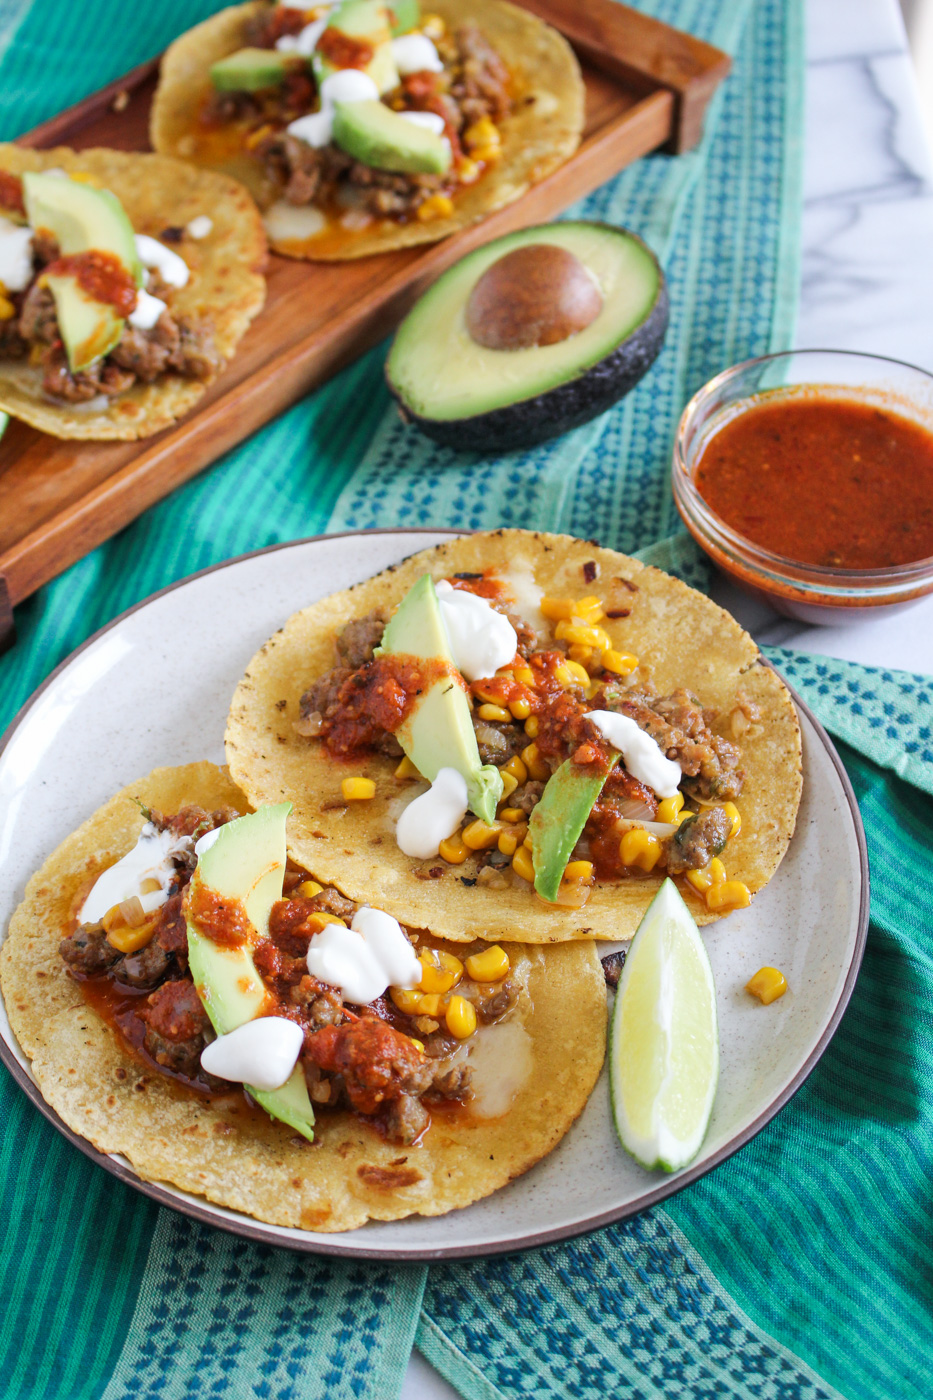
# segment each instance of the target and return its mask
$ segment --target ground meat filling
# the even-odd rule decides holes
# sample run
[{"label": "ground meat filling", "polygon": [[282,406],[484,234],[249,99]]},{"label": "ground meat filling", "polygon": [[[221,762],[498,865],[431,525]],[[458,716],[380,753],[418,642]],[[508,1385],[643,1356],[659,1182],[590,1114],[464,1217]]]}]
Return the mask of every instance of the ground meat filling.
[{"label": "ground meat filling", "polygon": [[[120,341],[110,353],[78,373],[70,370],[59,329],[52,291],[40,285],[39,274],[60,255],[57,243],[48,234],[36,233],[32,244],[35,279],[24,292],[10,295],[15,315],[0,325],[0,354],[8,358],[28,359],[42,368],[42,387],[45,394],[68,403],[87,403],[101,396],[109,398],[127,392],[136,382],[151,383],[164,373],[174,373],[203,382],[213,379],[224,363],[215,343],[213,328],[209,318],[190,319],[164,311],[152,329],[142,330],[126,321]],[[152,273],[146,290],[170,304],[173,290]]]},{"label": "ground meat filling", "polygon": [[703,810],[682,823],[667,847],[667,870],[672,874],[705,867],[713,857],[719,855],[724,848],[730,834],[731,824],[730,818],[723,808],[716,807]]},{"label": "ground meat filling", "polygon": [[594,708],[604,708],[628,715],[656,741],[666,756],[678,763],[684,775],[683,789],[688,795],[705,800],[732,800],[740,794],[744,783],[744,773],[739,766],[741,753],[734,743],[712,732],[710,725],[716,721],[716,712],[705,710],[694,695],[682,688],[665,697],[656,697],[648,691],[631,691],[607,684],[594,700]]},{"label": "ground meat filling", "polygon": [[[271,910],[268,936],[252,952],[269,997],[268,1012],[295,1021],[305,1032],[300,1061],[315,1108],[344,1108],[378,1119],[388,1138],[404,1144],[415,1142],[429,1125],[431,1105],[466,1102],[471,1096],[471,1066],[452,1059],[461,1043],[450,1036],[440,1020],[401,1011],[387,994],[366,1007],[347,1005],[341,992],[309,974],[306,959],[311,939],[330,918],[350,923],[358,906],[332,885],[306,895],[307,873],[289,864],[285,878],[287,893]],[[70,973],[97,989],[90,1000],[152,1064],[202,1091],[228,1091],[230,1086],[207,1075],[200,1065],[201,1052],[215,1036],[188,969],[184,893],[196,863],[193,846],[198,837],[240,815],[227,807],[213,812],[191,805],[172,815],[151,811],[145,814],[159,829],[190,840],[191,849],[177,855],[170,896],[158,911],[155,933],[141,949],[124,955],[110,943],[103,923],[79,926],[59,947]],[[521,990],[511,977],[497,985],[460,983],[462,994],[473,1000],[480,1025],[490,1025],[513,1013]],[[375,645],[375,628],[369,623],[343,639],[360,654]]]}]

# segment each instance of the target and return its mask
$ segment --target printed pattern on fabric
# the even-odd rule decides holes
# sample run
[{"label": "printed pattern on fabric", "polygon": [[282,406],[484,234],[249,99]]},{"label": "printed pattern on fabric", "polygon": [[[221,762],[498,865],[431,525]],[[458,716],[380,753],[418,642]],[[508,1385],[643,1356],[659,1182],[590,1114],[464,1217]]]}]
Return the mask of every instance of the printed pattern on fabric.
[{"label": "printed pattern on fabric", "polygon": [[602,1400],[608,1396],[639,1400],[839,1400],[838,1393],[759,1328],[728,1297],[686,1239],[660,1208],[567,1245],[430,1270],[418,1347],[469,1400],[531,1395],[537,1400]]},{"label": "printed pattern on fabric", "polygon": [[234,1396],[242,1400],[359,1400],[366,1396],[389,1400],[397,1394],[411,1348],[426,1272],[423,1268],[349,1262],[248,1243],[164,1209],[159,1212],[146,1274],[120,1363],[100,1400],[196,1400],[200,1397]]}]

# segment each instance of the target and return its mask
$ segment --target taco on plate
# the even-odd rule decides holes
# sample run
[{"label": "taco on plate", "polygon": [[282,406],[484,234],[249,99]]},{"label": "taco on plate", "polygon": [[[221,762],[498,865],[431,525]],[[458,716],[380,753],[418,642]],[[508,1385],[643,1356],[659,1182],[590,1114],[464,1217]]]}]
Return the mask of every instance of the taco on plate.
[{"label": "taco on plate", "polygon": [[56,437],[82,439],[138,439],[163,429],[188,410],[223,369],[264,301],[266,242],[259,214],[248,193],[231,178],[155,155],[97,149],[36,151],[0,145],[0,409]]},{"label": "taco on plate", "polygon": [[291,617],[251,660],[233,698],[226,735],[230,771],[254,804],[290,801],[289,848],[295,859],[354,899],[373,899],[398,918],[456,940],[465,936],[538,942],[630,938],[665,875],[673,876],[702,924],[745,905],[772,877],[793,833],[801,788],[801,735],[789,691],[742,628],[710,599],[635,559],[565,536],[502,530],[440,544],[357,586],[317,601]]},{"label": "taco on plate", "polygon": [[299,259],[347,259],[440,239],[515,200],[569,157],[580,143],[585,95],[576,59],[563,37],[530,13],[500,0],[441,0],[422,16],[418,0],[347,0],[310,7],[252,1],[217,13],[179,38],[166,52],[151,117],[150,138],[155,150],[234,175],[250,189],[263,211],[272,247]]},{"label": "taco on plate", "polygon": [[0,955],[0,982],[10,1021],[44,1097],[69,1127],[106,1153],[123,1153],[143,1179],[165,1182],[274,1224],[324,1231],[353,1229],[368,1220],[440,1214],[482,1198],[532,1166],[556,1144],[582,1110],[602,1065],[606,1023],[606,983],[592,942],[554,950],[450,946],[423,930],[407,930],[377,908],[363,908],[286,861],[283,806],[245,815],[247,804],[224,770],[202,763],[156,770],[109,801],[55,851],[29,884]]}]

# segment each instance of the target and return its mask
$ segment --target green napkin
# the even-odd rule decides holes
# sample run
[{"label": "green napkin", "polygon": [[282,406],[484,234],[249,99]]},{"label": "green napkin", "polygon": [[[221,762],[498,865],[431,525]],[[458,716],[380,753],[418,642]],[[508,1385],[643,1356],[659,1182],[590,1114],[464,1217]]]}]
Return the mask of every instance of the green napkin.
[{"label": "green napkin", "polygon": [[[3,1075],[0,1159],[4,1228],[0,1281],[6,1323],[0,1341],[4,1393],[11,1397],[390,1397],[398,1394],[412,1337],[464,1395],[747,1397],[912,1396],[926,1393],[910,1362],[929,1348],[928,1284],[930,1096],[921,1085],[928,1032],[930,897],[916,876],[929,852],[929,800],[871,762],[873,758],[929,789],[928,681],[785,654],[776,658],[826,721],[869,757],[845,752],[864,807],[875,870],[906,872],[876,892],[872,941],[851,1012],[807,1087],[757,1139],[718,1171],[646,1216],[569,1244],[520,1256],[424,1269],[338,1262],[255,1246],[189,1221],[121,1186],[65,1143]],[[665,259],[675,315],[664,351],[644,383],[610,415],[535,452],[479,462],[439,450],[398,428],[381,381],[382,350],[373,352],[68,571],[18,610],[19,644],[0,664],[0,713],[8,719],[46,673],[95,628],[154,589],[226,556],[330,527],[523,524],[568,529],[630,551],[670,535],[675,522],[666,475],[672,428],[689,393],[726,363],[790,343],[795,305],[802,50],[800,0],[656,0],[660,16],[736,51],[736,72],[716,102],[703,148],[685,157],[643,160],[573,212],[626,222],[645,235]],[[0,121],[10,137],[134,65],[218,5],[168,2],[128,11],[111,0],[69,6],[61,0],[0,0]],[[666,552],[699,584],[705,572],[676,542]]]}]

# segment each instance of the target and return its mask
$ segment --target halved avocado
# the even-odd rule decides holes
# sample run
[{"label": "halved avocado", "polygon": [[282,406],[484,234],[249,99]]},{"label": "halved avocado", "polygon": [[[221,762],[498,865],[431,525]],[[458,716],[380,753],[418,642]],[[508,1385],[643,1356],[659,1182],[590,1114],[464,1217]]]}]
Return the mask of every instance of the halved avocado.
[{"label": "halved avocado", "polygon": [[455,264],[420,298],[399,327],[386,364],[387,383],[404,417],[434,439],[459,449],[496,452],[538,443],[591,420],[626,394],[646,372],[661,349],[668,321],[668,299],[663,271],[650,249],[630,230],[601,223],[567,222],[525,229],[484,245]]}]

